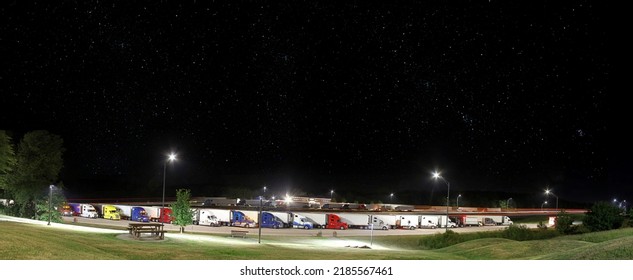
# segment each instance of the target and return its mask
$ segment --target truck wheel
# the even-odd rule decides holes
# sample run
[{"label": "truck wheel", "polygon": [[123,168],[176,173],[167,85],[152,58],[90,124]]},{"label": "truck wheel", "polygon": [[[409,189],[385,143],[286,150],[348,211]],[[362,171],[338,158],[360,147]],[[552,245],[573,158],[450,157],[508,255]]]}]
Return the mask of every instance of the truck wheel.
[{"label": "truck wheel", "polygon": [[340,230],[344,230],[345,229],[342,225],[340,228]]},{"label": "truck wheel", "polygon": [[384,230],[388,230],[387,226],[383,226],[382,229]]},{"label": "truck wheel", "polygon": [[251,226],[248,224],[246,224],[245,227],[248,228]]}]

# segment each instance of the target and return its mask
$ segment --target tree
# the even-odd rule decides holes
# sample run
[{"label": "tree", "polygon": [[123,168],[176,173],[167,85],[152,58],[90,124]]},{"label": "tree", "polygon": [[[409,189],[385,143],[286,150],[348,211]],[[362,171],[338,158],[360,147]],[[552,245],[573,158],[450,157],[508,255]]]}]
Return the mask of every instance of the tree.
[{"label": "tree", "polygon": [[6,189],[8,181],[9,174],[13,171],[16,164],[16,159],[11,137],[4,130],[0,130],[0,189]]},{"label": "tree", "polygon": [[573,221],[573,219],[569,214],[564,211],[566,210],[561,210],[557,216],[555,225],[558,232],[562,234],[568,234],[573,233],[574,229],[572,225]]},{"label": "tree", "polygon": [[592,231],[600,231],[613,229],[618,228],[622,225],[623,218],[620,214],[622,210],[608,202],[598,202],[593,205],[591,209],[586,215],[584,219],[583,223],[586,227]]},{"label": "tree", "polygon": [[180,233],[183,233],[186,226],[193,223],[193,217],[192,219],[193,212],[190,206],[190,190],[186,189],[178,189],[176,196],[176,202],[173,204],[171,206],[175,219],[173,223],[180,226]]},{"label": "tree", "polygon": [[[51,215],[51,222],[62,222],[62,215],[58,208],[66,201],[66,199],[62,192],[63,187],[63,183],[59,183],[61,184],[56,185],[54,190],[52,192],[52,207],[49,206],[49,198],[50,194],[46,194],[46,195],[39,198],[35,201],[36,209],[36,216],[38,220],[48,221],[49,215]],[[49,209],[51,210],[49,213]]]},{"label": "tree", "polygon": [[12,194],[16,204],[20,205],[20,214],[24,217],[33,217],[35,213],[35,206],[34,202],[35,198],[47,192],[49,185],[56,182],[60,171],[63,165],[63,161],[62,156],[64,151],[62,138],[43,130],[28,132],[19,143],[16,156],[16,165],[13,172],[9,175],[9,183],[6,189]]}]

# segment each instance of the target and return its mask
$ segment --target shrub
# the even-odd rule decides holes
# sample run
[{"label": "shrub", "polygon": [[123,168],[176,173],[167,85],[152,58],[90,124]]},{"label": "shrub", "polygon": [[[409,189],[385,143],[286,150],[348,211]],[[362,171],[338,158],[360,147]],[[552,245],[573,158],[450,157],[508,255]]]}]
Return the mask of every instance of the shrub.
[{"label": "shrub", "polygon": [[538,225],[537,223],[537,228],[545,230],[547,230],[548,227],[547,226],[543,221],[539,221]]},{"label": "shrub", "polygon": [[449,229],[447,232],[440,234],[436,234],[419,240],[418,245],[424,248],[433,249],[437,249],[446,247],[467,241],[464,236],[457,233]]},{"label": "shrub", "polygon": [[562,209],[558,215],[557,214],[556,222],[555,226],[557,231],[562,234],[570,234],[574,232],[574,228],[572,227],[573,219],[572,217],[563,210]]},{"label": "shrub", "polygon": [[623,222],[623,218],[620,214],[621,210],[617,207],[608,202],[596,202],[592,207],[589,213],[585,217],[583,223],[586,227],[592,231],[600,231],[613,229],[620,228]]}]

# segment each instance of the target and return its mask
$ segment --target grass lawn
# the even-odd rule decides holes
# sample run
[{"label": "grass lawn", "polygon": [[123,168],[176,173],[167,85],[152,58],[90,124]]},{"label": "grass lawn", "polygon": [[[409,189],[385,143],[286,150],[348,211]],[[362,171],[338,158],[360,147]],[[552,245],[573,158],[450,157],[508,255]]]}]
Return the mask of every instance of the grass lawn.
[{"label": "grass lawn", "polygon": [[203,260],[207,259],[274,260],[290,259],[301,260],[360,260],[441,259],[445,260],[478,259],[633,259],[633,228],[571,236],[558,237],[546,240],[516,241],[499,238],[484,238],[465,242],[437,250],[423,250],[419,244],[420,236],[393,236],[375,237],[373,249],[345,247],[351,245],[370,241],[366,239],[322,237],[267,237],[262,239],[262,244],[258,244],[254,237],[244,239],[197,234],[170,234],[165,241],[139,241],[126,238],[127,233],[92,233],[44,226],[36,224],[25,224],[13,222],[0,222],[0,259],[32,260],[90,260],[95,259],[118,260],[152,260],[156,259],[171,260]]}]

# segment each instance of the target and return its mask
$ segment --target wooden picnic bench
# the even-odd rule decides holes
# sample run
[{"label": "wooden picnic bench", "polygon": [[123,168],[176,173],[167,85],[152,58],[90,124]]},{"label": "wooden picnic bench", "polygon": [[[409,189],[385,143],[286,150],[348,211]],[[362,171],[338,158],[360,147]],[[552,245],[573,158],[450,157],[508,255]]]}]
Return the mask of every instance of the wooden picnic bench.
[{"label": "wooden picnic bench", "polygon": [[244,238],[248,232],[249,231],[239,230],[231,230],[231,237],[240,237]]},{"label": "wooden picnic bench", "polygon": [[129,232],[135,239],[139,239],[143,233],[148,233],[157,239],[164,239],[165,230],[163,230],[163,224],[159,223],[129,223],[128,228]]}]

